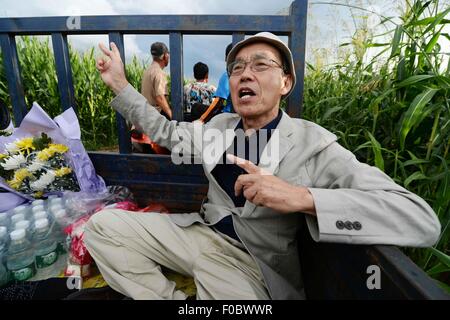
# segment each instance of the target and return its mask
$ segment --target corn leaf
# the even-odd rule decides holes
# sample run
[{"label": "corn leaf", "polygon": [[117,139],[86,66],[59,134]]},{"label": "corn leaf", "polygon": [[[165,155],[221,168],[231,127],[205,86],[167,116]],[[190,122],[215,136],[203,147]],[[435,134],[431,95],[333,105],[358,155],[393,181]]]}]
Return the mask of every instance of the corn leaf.
[{"label": "corn leaf", "polygon": [[438,258],[440,262],[444,264],[445,265],[450,268],[450,256],[434,248],[428,248],[428,250],[430,250],[432,254]]},{"label": "corn leaf", "polygon": [[412,127],[418,125],[422,119],[424,108],[427,104],[433,97],[439,89],[427,88],[415,98],[406,112],[401,124],[400,131],[400,142],[401,150],[404,150],[404,146],[406,138]]},{"label": "corn leaf", "polygon": [[404,187],[407,188],[408,188],[409,184],[414,181],[419,180],[429,179],[421,172],[420,171],[416,171],[407,178],[405,179],[404,183]]},{"label": "corn leaf", "polygon": [[373,135],[369,132],[367,132],[368,135],[370,139],[371,144],[375,159],[375,164],[380,170],[384,171],[384,161],[381,150],[381,146],[380,144]]}]

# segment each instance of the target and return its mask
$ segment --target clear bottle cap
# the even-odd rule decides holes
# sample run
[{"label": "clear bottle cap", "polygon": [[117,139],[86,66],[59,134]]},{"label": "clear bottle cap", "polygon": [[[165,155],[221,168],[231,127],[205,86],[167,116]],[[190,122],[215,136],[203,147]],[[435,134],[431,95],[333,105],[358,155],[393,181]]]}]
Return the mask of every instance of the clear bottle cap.
[{"label": "clear bottle cap", "polygon": [[34,213],[36,212],[43,211],[45,210],[43,205],[36,205],[38,206],[34,206],[32,209],[33,214]]},{"label": "clear bottle cap", "polygon": [[52,204],[62,203],[62,198],[52,198],[50,201],[51,205]]},{"label": "clear bottle cap", "polygon": [[37,206],[42,205],[44,204],[44,200],[40,199],[36,200],[35,199],[32,203],[32,206]]},{"label": "clear bottle cap", "polygon": [[28,209],[28,207],[23,205],[22,205],[20,206],[19,206],[14,209],[13,210],[14,213],[18,213],[17,214],[26,212]]},{"label": "clear bottle cap", "polygon": [[24,229],[19,229],[11,232],[10,235],[11,240],[20,240],[26,237],[26,233]]},{"label": "clear bottle cap", "polygon": [[23,221],[20,221],[15,224],[15,228],[16,230],[19,229],[28,229],[30,225],[30,221],[26,220],[21,220]]},{"label": "clear bottle cap", "polygon": [[66,210],[62,209],[58,210],[54,213],[54,215],[55,219],[59,219],[63,218],[67,216]]},{"label": "clear bottle cap", "polygon": [[48,219],[44,218],[40,219],[35,222],[35,228],[38,229],[42,229],[48,227],[49,223],[48,224]]},{"label": "clear bottle cap", "polygon": [[43,211],[39,211],[34,213],[34,218],[36,221],[40,219],[47,218],[48,215],[47,212]]},{"label": "clear bottle cap", "polygon": [[13,225],[14,224],[20,221],[25,219],[25,215],[21,213],[19,213],[14,215],[11,217],[11,221]]},{"label": "clear bottle cap", "polygon": [[62,209],[63,209],[63,207],[61,203],[56,203],[58,204],[52,204],[50,208],[50,210],[55,211]]}]

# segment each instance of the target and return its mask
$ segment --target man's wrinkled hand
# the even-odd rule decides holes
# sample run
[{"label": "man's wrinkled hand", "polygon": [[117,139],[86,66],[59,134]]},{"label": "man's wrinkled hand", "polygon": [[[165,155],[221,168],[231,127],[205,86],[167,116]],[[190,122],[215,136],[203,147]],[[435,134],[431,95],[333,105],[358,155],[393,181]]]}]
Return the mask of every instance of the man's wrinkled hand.
[{"label": "man's wrinkled hand", "polygon": [[102,79],[107,86],[111,88],[116,95],[129,84],[125,75],[124,66],[118,49],[114,42],[110,42],[111,50],[107,48],[101,43],[99,44],[100,50],[104,53],[106,57],[101,58],[97,59],[96,67],[99,71]]},{"label": "man's wrinkled hand", "polygon": [[247,200],[258,206],[263,206],[282,213],[302,212],[315,215],[315,210],[313,198],[308,189],[304,187],[292,185],[263,169],[248,161],[230,154],[227,154],[228,159],[246,171],[248,174],[240,175],[236,181],[234,189],[236,197],[242,193]]}]

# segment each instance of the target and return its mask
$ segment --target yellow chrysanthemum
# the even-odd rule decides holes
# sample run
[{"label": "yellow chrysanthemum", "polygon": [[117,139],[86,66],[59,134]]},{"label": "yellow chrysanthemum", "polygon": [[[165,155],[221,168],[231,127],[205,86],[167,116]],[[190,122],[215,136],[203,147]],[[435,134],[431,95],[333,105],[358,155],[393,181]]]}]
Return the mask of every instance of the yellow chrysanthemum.
[{"label": "yellow chrysanthemum", "polygon": [[53,154],[49,148],[46,148],[39,152],[38,151],[37,157],[40,161],[44,162],[48,160]]},{"label": "yellow chrysanthemum", "polygon": [[16,143],[17,148],[21,151],[24,151],[29,152],[36,149],[34,145],[33,144],[33,138],[29,137],[30,138],[25,138],[18,141]]},{"label": "yellow chrysanthemum", "polygon": [[37,191],[39,192],[35,192],[33,195],[34,198],[38,199],[43,197],[44,193],[43,191]]},{"label": "yellow chrysanthemum", "polygon": [[61,177],[71,173],[72,171],[72,169],[67,167],[62,167],[62,168],[55,170],[55,176],[57,177]]},{"label": "yellow chrysanthemum", "polygon": [[55,153],[59,153],[62,154],[68,151],[69,148],[67,146],[60,144],[50,144],[49,147],[50,150]]},{"label": "yellow chrysanthemum", "polygon": [[6,154],[0,154],[0,160],[5,158],[9,156]]},{"label": "yellow chrysanthemum", "polygon": [[49,147],[44,149],[37,154],[37,158],[42,161],[46,161],[50,158],[56,153],[58,153],[62,154],[68,151],[69,148],[67,146],[60,144],[50,144]]},{"label": "yellow chrysanthemum", "polygon": [[8,184],[13,188],[17,190],[21,185],[24,179],[30,176],[31,176],[31,174],[27,169],[23,168],[18,170],[14,173],[14,177],[13,179],[8,181]]},{"label": "yellow chrysanthemum", "polygon": [[26,168],[25,168],[24,168],[17,170],[14,174],[14,179],[22,181],[26,178],[32,175],[31,174]]}]

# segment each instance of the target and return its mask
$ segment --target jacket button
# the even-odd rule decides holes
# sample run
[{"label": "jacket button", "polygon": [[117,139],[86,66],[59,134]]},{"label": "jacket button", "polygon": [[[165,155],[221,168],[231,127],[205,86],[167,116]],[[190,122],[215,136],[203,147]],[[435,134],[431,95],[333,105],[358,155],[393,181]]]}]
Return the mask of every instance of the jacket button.
[{"label": "jacket button", "polygon": [[336,223],[336,227],[340,230],[344,229],[345,227],[344,222],[340,220],[339,219]]},{"label": "jacket button", "polygon": [[360,222],[359,221],[355,221],[354,223],[353,221],[353,228],[358,231],[362,229],[362,226]]},{"label": "jacket button", "polygon": [[347,220],[344,224],[344,225],[347,230],[352,230],[353,228],[353,226],[352,222],[348,221]]}]

